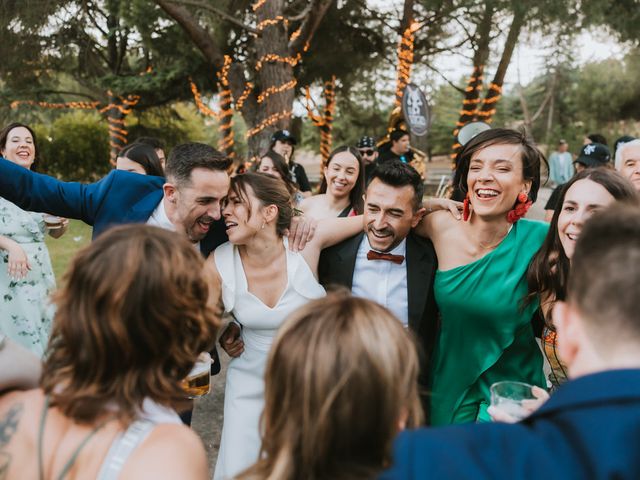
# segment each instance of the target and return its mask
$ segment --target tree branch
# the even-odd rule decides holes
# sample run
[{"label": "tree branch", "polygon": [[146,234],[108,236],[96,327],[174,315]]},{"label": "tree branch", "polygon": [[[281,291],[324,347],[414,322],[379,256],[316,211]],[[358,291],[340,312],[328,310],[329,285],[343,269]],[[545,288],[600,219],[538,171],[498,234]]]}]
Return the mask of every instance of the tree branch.
[{"label": "tree branch", "polygon": [[305,47],[311,40],[322,20],[334,0],[310,0],[309,10],[300,27],[300,33],[294,40],[289,43],[289,50],[291,55],[294,56],[303,52]]},{"label": "tree branch", "polygon": [[237,19],[233,16],[215,7],[200,1],[194,0],[173,0],[173,4],[174,3],[182,5],[191,6],[202,9],[215,14],[223,18],[233,24],[256,35],[261,35],[260,31],[250,26],[245,24]]},{"label": "tree branch", "polygon": [[452,87],[462,94],[464,94],[465,90],[456,85],[437,69],[428,63],[425,63],[426,67],[433,71],[437,74],[444,80]]},{"label": "tree branch", "polygon": [[165,12],[177,22],[191,39],[204,56],[206,60],[216,68],[221,69],[224,63],[224,57],[220,49],[206,29],[200,26],[196,18],[185,8],[167,0],[155,0],[155,3],[159,5]]}]

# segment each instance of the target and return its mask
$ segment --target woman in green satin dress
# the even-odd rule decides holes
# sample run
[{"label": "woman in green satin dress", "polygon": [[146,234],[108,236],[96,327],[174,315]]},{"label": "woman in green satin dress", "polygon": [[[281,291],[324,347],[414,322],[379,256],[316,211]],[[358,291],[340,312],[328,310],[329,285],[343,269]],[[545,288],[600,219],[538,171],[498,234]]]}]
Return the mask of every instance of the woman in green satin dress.
[{"label": "woman in green satin dress", "polygon": [[440,332],[432,360],[431,375],[431,424],[438,425],[489,420],[486,410],[490,402],[489,388],[495,381],[514,380],[545,387],[541,353],[535,340],[530,320],[538,305],[537,301],[525,306],[523,300],[527,293],[526,271],[531,259],[542,244],[548,228],[547,224],[520,218],[536,198],[540,182],[540,166],[546,160],[534,144],[520,132],[506,129],[491,129],[480,134],[467,143],[459,155],[457,178],[459,187],[466,196],[464,220],[460,221],[445,213],[437,212],[427,216],[419,226],[419,232],[432,239],[438,258],[438,266],[434,286],[436,298],[441,314]]}]

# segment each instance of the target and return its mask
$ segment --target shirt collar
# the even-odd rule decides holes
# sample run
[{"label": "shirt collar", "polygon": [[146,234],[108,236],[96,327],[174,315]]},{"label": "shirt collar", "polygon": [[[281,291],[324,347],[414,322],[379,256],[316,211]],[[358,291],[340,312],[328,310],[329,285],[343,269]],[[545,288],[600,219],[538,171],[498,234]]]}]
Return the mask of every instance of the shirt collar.
[{"label": "shirt collar", "polygon": [[[394,255],[401,255],[406,257],[406,236],[398,245],[388,252],[380,252],[382,253],[386,253]],[[366,232],[363,239],[363,244],[365,248],[365,251],[374,250],[371,246],[367,238]]]}]

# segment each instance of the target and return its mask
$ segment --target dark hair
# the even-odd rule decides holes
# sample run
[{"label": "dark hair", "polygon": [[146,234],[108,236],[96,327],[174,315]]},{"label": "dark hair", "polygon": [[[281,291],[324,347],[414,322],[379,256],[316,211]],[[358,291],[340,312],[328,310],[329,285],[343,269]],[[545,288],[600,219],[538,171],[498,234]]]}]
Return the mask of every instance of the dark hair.
[{"label": "dark hair", "polygon": [[608,146],[607,138],[602,135],[597,133],[593,133],[586,136],[586,137],[594,143],[599,143],[603,145]]},{"label": "dark hair", "polygon": [[599,168],[585,170],[577,174],[563,186],[553,215],[547,235],[540,249],[533,258],[527,271],[528,293],[525,303],[529,304],[539,295],[555,301],[561,301],[565,299],[570,269],[570,262],[562,246],[558,232],[558,221],[567,191],[578,181],[588,179],[602,186],[619,202],[638,202],[638,195],[632,184],[618,173],[612,170]]},{"label": "dark hair", "polygon": [[396,129],[392,131],[391,131],[389,135],[389,140],[390,138],[391,143],[396,142],[405,136],[409,136],[411,134],[405,130],[400,129]]},{"label": "dark hair", "polygon": [[126,158],[135,162],[141,165],[147,175],[164,177],[164,172],[160,160],[154,148],[147,144],[141,143],[134,143],[125,147],[118,155],[118,157]]},{"label": "dark hair", "polygon": [[30,169],[33,171],[37,171],[37,165],[39,161],[39,149],[37,144],[37,140],[35,132],[31,127],[25,124],[17,122],[13,122],[3,128],[0,132],[0,149],[5,150],[10,131],[16,128],[22,127],[27,129],[31,134],[33,139],[34,153],[34,161]]},{"label": "dark hair", "polygon": [[[532,182],[528,196],[532,203],[536,201],[538,191],[540,187],[540,171],[542,163],[548,167],[546,158],[524,131],[500,128],[494,128],[482,132],[470,140],[459,153],[456,159],[457,166],[454,178],[454,184],[461,190],[463,198],[468,193],[467,180],[470,163],[473,156],[484,148],[495,145],[520,145],[524,179]],[[514,199],[514,205],[518,199]]]},{"label": "dark hair", "polygon": [[636,343],[640,341],[640,318],[638,314],[637,293],[640,282],[640,233],[640,208],[636,205],[626,205],[612,205],[606,211],[600,212],[587,222],[578,240],[573,258],[571,277],[567,289],[567,298],[580,312],[590,335],[599,344],[607,348],[616,347],[628,341]]},{"label": "dark hair", "polygon": [[164,147],[162,143],[158,138],[154,137],[146,137],[142,136],[144,137],[139,137],[132,142],[135,144],[144,144],[149,146],[153,148],[154,149],[160,149],[164,150]]},{"label": "dark hair", "polygon": [[[355,147],[347,146],[340,146],[333,150],[326,162],[325,167],[329,167],[330,163],[337,154],[345,152],[349,152],[357,161],[359,170],[355,185],[349,193],[350,205],[358,215],[363,212],[363,196],[365,188],[365,169],[361,154]],[[319,193],[326,193],[328,185],[325,177],[323,174],[322,177]]]},{"label": "dark hair", "polygon": [[186,377],[199,353],[212,349],[216,336],[220,316],[209,297],[215,295],[203,273],[204,259],[185,237],[160,228],[143,225],[127,225],[110,229],[76,255],[55,298],[57,309],[41,378],[41,386],[64,415],[80,423],[91,423],[107,412],[129,422],[138,415],[146,398],[170,407],[185,406],[181,381]]},{"label": "dark hair", "polygon": [[167,179],[180,185],[186,185],[190,184],[192,171],[197,168],[202,168],[211,170],[228,171],[232,164],[232,159],[210,146],[202,143],[186,143],[177,146],[172,150],[167,160],[165,170]]},{"label": "dark hair", "polygon": [[[283,156],[272,150],[268,150],[255,164],[253,170],[257,173],[262,161],[266,157],[271,160],[275,169],[280,175],[291,195],[295,194],[299,187],[292,179],[291,171],[289,170],[286,159]],[[264,173],[263,171],[258,173]]]},{"label": "dark hair", "polygon": [[278,216],[276,222],[276,233],[282,237],[290,225],[293,212],[291,197],[283,182],[278,179],[263,173],[248,172],[231,178],[231,182],[230,191],[233,191],[247,206],[249,217],[252,213],[248,197],[247,189],[250,188],[253,193],[263,206],[274,205],[278,208]]},{"label": "dark hair", "polygon": [[424,194],[424,185],[419,173],[410,165],[398,159],[393,159],[377,165],[370,177],[368,185],[376,178],[385,184],[394,187],[398,187],[411,186],[414,190],[414,198],[413,203],[414,211],[416,211],[421,207]]},{"label": "dark hair", "polygon": [[[271,140],[271,142],[269,146],[269,151],[273,151],[277,141],[281,141],[281,142],[290,144],[291,148],[291,154],[289,160],[289,168],[293,167],[294,162],[293,159],[295,151],[295,145],[292,140],[284,140],[276,138]],[[278,152],[273,152],[276,153]]]}]

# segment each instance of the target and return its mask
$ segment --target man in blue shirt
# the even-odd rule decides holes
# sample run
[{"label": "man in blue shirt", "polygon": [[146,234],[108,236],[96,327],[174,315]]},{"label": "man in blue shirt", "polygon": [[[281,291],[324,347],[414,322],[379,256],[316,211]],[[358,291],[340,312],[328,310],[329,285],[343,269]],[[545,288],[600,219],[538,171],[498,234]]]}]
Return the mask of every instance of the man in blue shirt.
[{"label": "man in blue shirt", "polygon": [[559,341],[559,352],[568,367],[571,380],[560,387],[543,406],[520,422],[512,424],[500,423],[462,425],[405,432],[397,439],[393,467],[382,475],[382,479],[545,479],[640,479],[640,457],[637,452],[640,441],[640,318],[637,301],[640,278],[640,209],[637,205],[616,205],[589,220],[583,228],[574,253],[566,300],[557,302],[552,313]]}]

